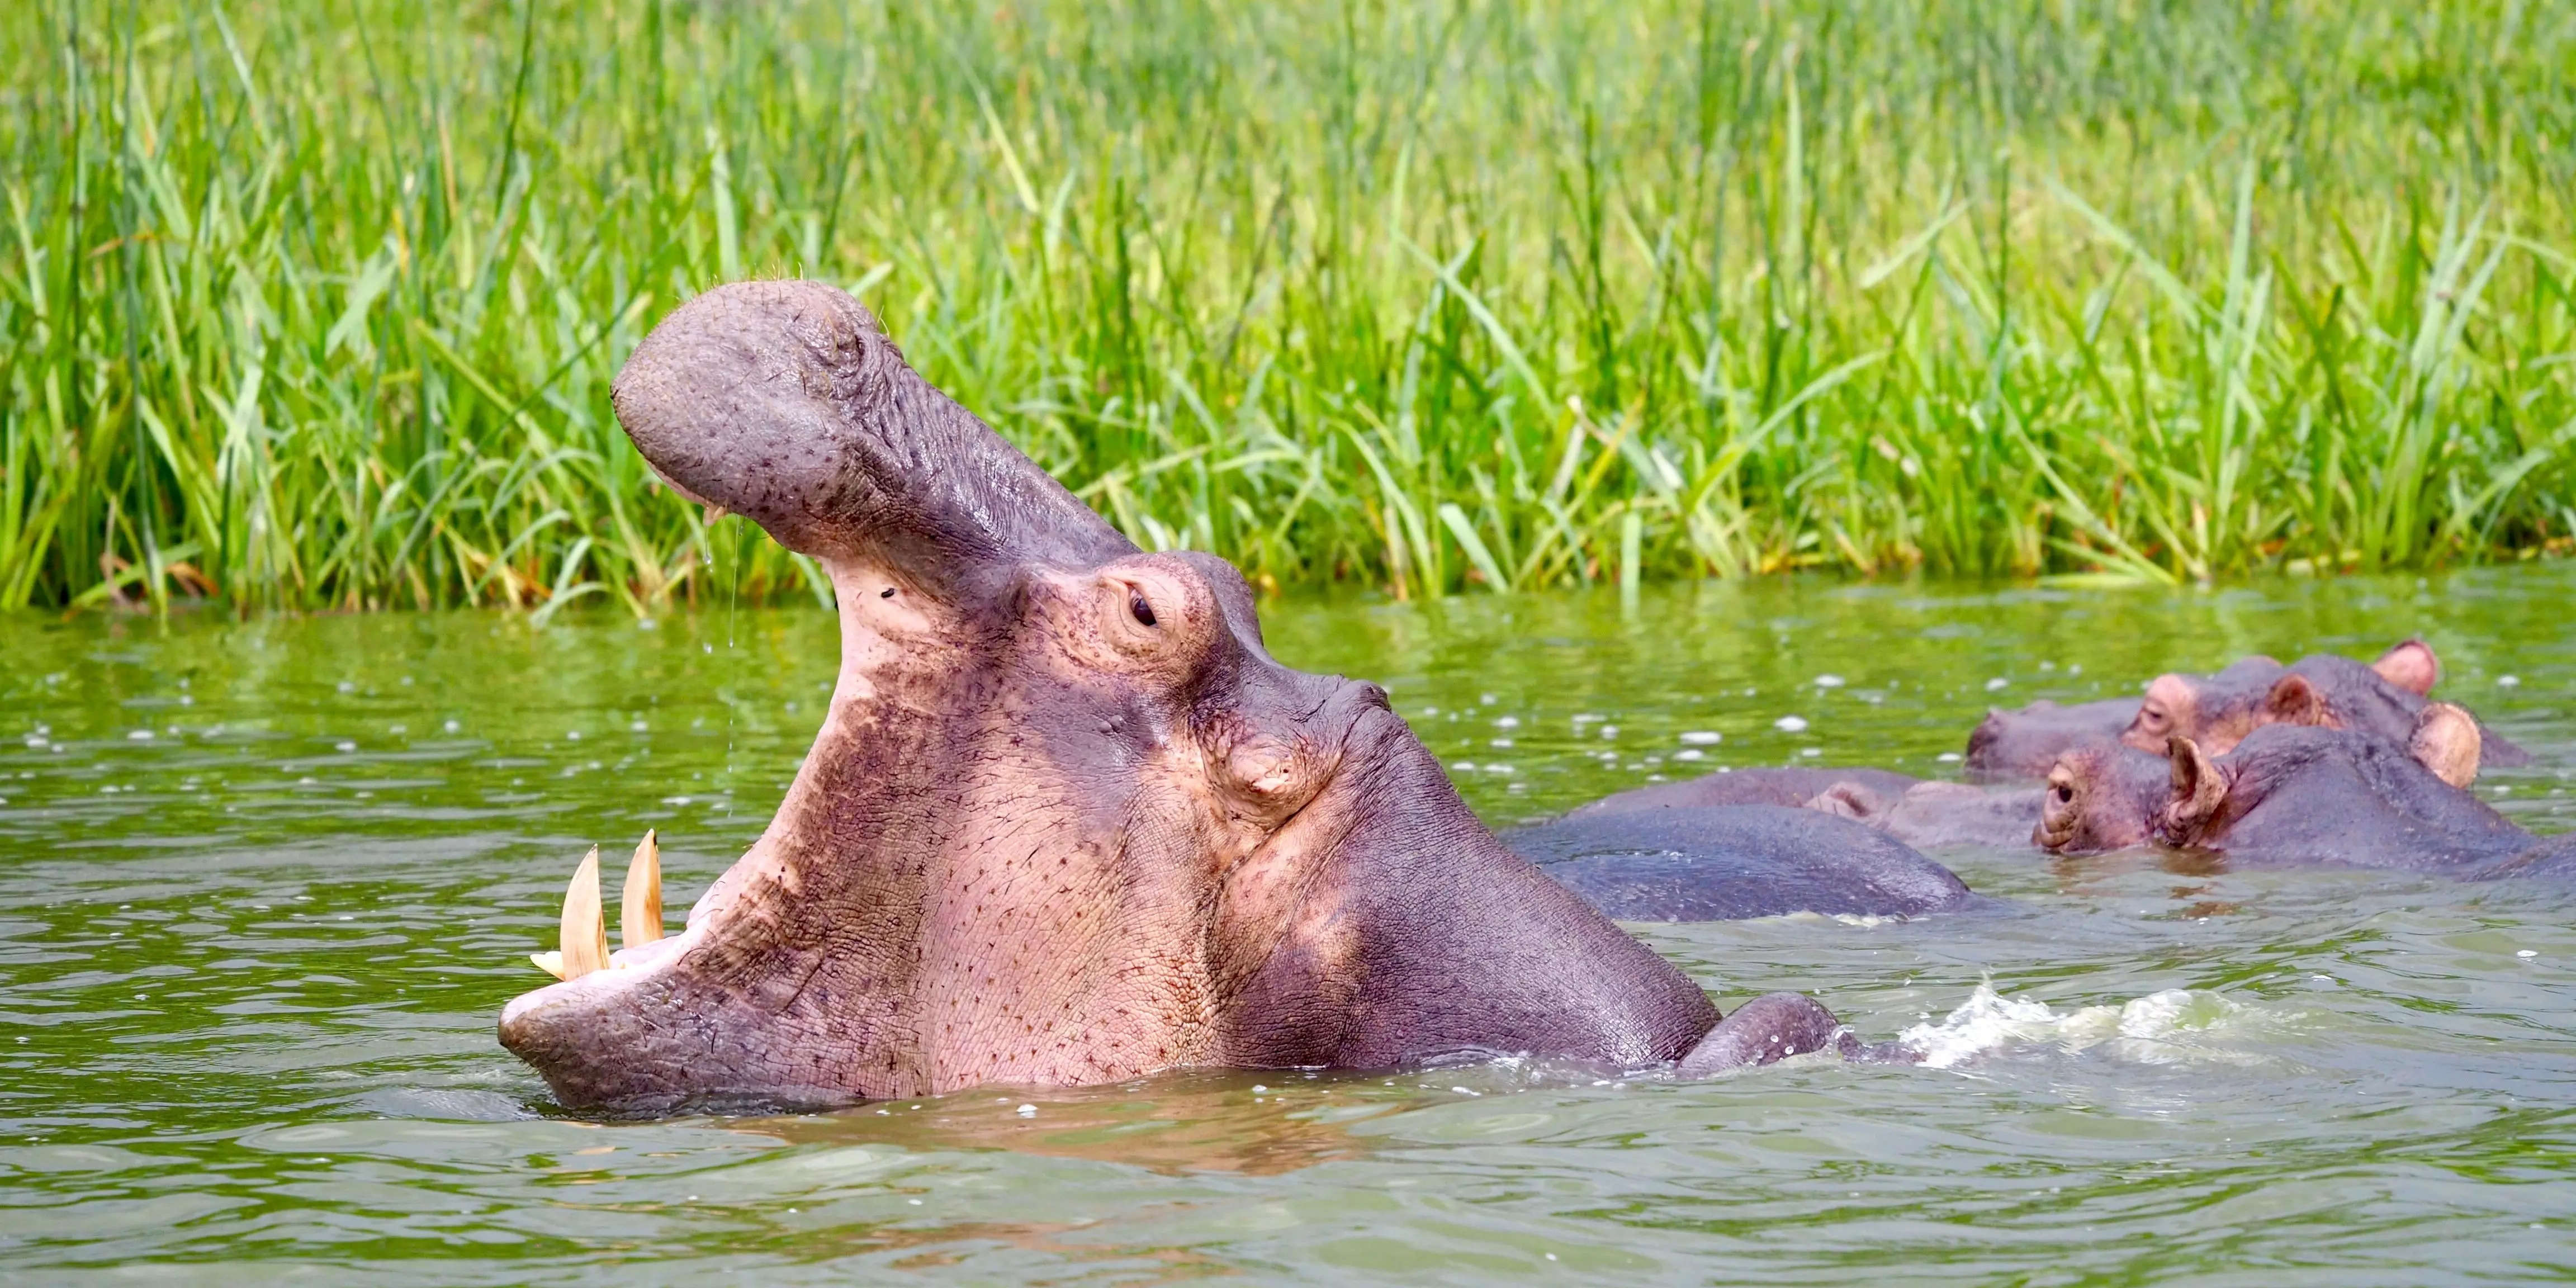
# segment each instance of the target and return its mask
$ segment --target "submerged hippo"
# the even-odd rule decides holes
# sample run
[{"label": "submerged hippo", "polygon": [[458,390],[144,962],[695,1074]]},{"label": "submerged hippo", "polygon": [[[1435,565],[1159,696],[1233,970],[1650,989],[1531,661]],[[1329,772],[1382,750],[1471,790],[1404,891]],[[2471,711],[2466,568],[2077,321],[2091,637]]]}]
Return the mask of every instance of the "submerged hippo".
[{"label": "submerged hippo", "polygon": [[[1765,815],[1710,812],[1744,806],[1793,806],[1852,819],[1914,850],[1973,845],[2009,849],[2028,845],[2039,810],[2038,790],[1988,792],[1966,784],[1923,780],[1898,772],[1872,768],[1781,767],[1728,769],[1683,781],[1630,789],[1577,808],[1550,827],[1584,824],[1587,845],[1618,837],[1604,816],[1685,815],[1700,829],[1695,851],[1726,856],[1725,862],[1742,863],[1744,856],[1779,851],[1779,843],[1761,833],[1778,826]],[[1836,843],[1823,852],[1805,855],[1784,879],[1797,889],[1830,876],[1824,860],[1837,851],[1850,854],[1855,877],[1885,857],[1852,843]],[[1889,908],[1836,910],[1892,914],[1924,909]],[[1528,855],[1517,839],[1523,832],[1506,837]],[[1926,868],[1947,871],[1916,855]],[[1836,833],[1819,838],[1833,844]]]},{"label": "submerged hippo", "polygon": [[2455,783],[2474,776],[2480,733],[2473,719],[2455,705],[2428,703],[2403,745],[2362,730],[2283,724],[2258,726],[2223,755],[2209,754],[2188,738],[2172,739],[2160,785],[2151,785],[2128,759],[2064,760],[2052,774],[2040,840],[2063,853],[2117,847],[2088,838],[2144,834],[2156,844],[2222,853],[2239,866],[2352,866],[2496,876],[2563,871],[2555,850],[2507,820]]},{"label": "submerged hippo", "polygon": [[1814,809],[1763,803],[1608,810],[1587,807],[1550,822],[1505,832],[1504,843],[1612,917],[1634,921],[1714,921],[1808,912],[1831,915],[1910,916],[1960,910],[1980,903],[1956,875],[1880,829]]},{"label": "submerged hippo", "polygon": [[785,546],[818,559],[836,588],[843,639],[839,678],[817,740],[763,836],[699,899],[680,935],[658,941],[659,915],[619,953],[607,954],[595,885],[566,899],[564,980],[509,1002],[498,1035],[570,1105],[656,1109],[709,1099],[807,1103],[940,1093],[980,1083],[1091,1084],[1182,1066],[1400,1066],[1458,1053],[1518,1051],[1624,1067],[1674,1062],[1689,1075],[1847,1040],[1824,1007],[1793,994],[1760,999],[1725,1019],[1687,976],[1494,840],[1376,685],[1287,669],[1265,654],[1252,596],[1232,566],[1201,553],[1143,554],[1054,480],[913,371],[858,301],[822,283],[783,281],[725,285],[678,308],[638,348],[612,389],[618,419],[658,474],[688,498],[749,516]]},{"label": "submerged hippo", "polygon": [[[2439,660],[2425,642],[2409,639],[2369,664],[2332,654],[2316,654],[2268,674],[2236,667],[2207,678],[2170,673],[2152,680],[2132,722],[2121,734],[2124,743],[2160,755],[2172,737],[2189,738],[2209,754],[2224,754],[2257,727],[2285,724],[2368,731],[2395,744],[2407,742],[2440,674]],[[2511,767],[2531,763],[2528,753],[2496,734],[2481,731],[2481,763]]]}]

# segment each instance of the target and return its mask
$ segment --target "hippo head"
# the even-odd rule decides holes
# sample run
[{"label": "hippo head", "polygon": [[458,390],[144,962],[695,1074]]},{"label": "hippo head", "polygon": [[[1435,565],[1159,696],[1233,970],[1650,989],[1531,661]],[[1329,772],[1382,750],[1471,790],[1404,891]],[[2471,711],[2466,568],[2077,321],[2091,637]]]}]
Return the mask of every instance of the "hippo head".
[{"label": "hippo head", "polygon": [[593,895],[582,929],[567,903],[566,943],[601,941],[594,968],[510,1002],[499,1035],[570,1104],[652,1108],[708,1100],[817,1101],[935,1093],[977,1083],[1090,1084],[1180,1065],[1390,1065],[1464,1049],[1535,1050],[1628,1065],[1679,1057],[1717,1017],[1690,980],[1493,840],[1374,684],[1289,670],[1266,655],[1251,595],[1233,567],[1206,554],[1143,554],[1050,477],[915,373],[856,300],[824,284],[778,281],[722,286],[680,307],[640,345],[612,390],[617,415],[652,468],[685,496],[747,516],[829,572],[844,640],[837,684],[818,737],[765,833],[697,902],[681,935],[657,940],[659,921],[608,956]]},{"label": "hippo head", "polygon": [[2168,772],[2165,760],[2107,740],[2068,750],[2049,768],[2042,792],[2039,823],[2032,829],[2031,841],[2042,849],[2061,854],[2098,854],[2143,845],[2152,839],[2155,822],[2168,798]]},{"label": "hippo head", "polygon": [[[2246,658],[2211,676],[2165,674],[2150,682],[2135,717],[2120,736],[2130,746],[2161,755],[2172,737],[2190,738],[2212,754],[2223,754],[2255,728],[2270,723],[2323,723],[2331,727],[2368,727],[2401,742],[2440,672],[2440,664],[2429,644],[2414,638],[2391,647],[2370,665],[2336,655],[2311,655],[2288,667],[2260,655]],[[2286,676],[2297,676],[2322,700],[2312,705],[2274,696]]]},{"label": "hippo head", "polygon": [[2043,698],[2016,710],[1991,709],[1969,736],[1963,768],[1973,777],[1985,780],[2022,780],[2045,775],[2063,753],[2088,744],[2119,738],[2137,715],[2141,705],[2137,699],[2119,698],[2065,705]]},{"label": "hippo head", "polygon": [[2335,863],[2382,868],[2432,865],[2448,858],[2497,858],[2531,839],[2460,787],[2478,774],[2478,723],[2451,703],[2429,703],[2404,743],[2357,730],[2287,723],[2258,726],[2225,755],[2212,755],[2182,736],[2160,758],[2124,746],[2070,752],[2051,769],[2033,841],[2057,853],[2097,853],[2149,842],[2284,863]]},{"label": "hippo head", "polygon": [[2259,861],[2421,869],[2497,859],[2528,847],[2531,837],[2460,787],[2475,776],[2481,735],[2475,721],[2458,706],[2434,702],[2424,707],[2405,743],[2393,743],[2367,731],[2287,724],[2260,726],[2224,755],[2207,754],[2189,739],[2175,738],[2169,751],[2170,789],[2154,828],[2157,840],[2166,845],[2218,851]]},{"label": "hippo head", "polygon": [[2232,746],[2256,725],[2255,712],[2274,681],[2287,669],[2269,656],[2250,655],[2211,675],[2165,674],[2149,682],[2134,719],[2120,735],[2122,743],[2161,756],[2170,737],[2185,737],[2222,747]]}]

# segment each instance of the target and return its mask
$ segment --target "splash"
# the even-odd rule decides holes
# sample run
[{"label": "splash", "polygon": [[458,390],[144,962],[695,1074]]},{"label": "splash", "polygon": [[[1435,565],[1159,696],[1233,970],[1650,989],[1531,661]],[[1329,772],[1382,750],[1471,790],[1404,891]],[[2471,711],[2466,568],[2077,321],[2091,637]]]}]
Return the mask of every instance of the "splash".
[{"label": "splash", "polygon": [[1980,984],[1967,1001],[1938,1022],[1919,1024],[1900,1034],[1900,1044],[1923,1053],[1924,1066],[1950,1068],[1981,1054],[2012,1046],[2047,1046],[2071,1053],[2097,1050],[2116,1058],[2151,1064],[2214,1063],[2242,1064],[2266,1061],[2268,1042],[2293,1027],[2295,1017],[2283,1011],[2238,1002],[2213,991],[2167,989],[2117,1005],[2088,1006],[2061,1013],[2041,1001],[2003,997],[1989,984]]}]

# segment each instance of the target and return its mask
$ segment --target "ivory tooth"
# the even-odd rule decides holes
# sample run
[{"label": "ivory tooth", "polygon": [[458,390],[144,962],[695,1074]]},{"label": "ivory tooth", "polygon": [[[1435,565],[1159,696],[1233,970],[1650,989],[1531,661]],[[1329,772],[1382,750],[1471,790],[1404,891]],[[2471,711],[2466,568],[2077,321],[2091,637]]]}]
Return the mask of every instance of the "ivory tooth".
[{"label": "ivory tooth", "polygon": [[562,962],[562,955],[558,950],[529,954],[529,960],[540,969],[561,980],[565,977]]},{"label": "ivory tooth", "polygon": [[707,503],[704,508],[704,522],[706,526],[711,527],[716,523],[727,516],[729,512],[721,506],[713,503]]},{"label": "ivory tooth", "polygon": [[658,853],[658,832],[649,829],[634,852],[623,886],[620,931],[623,947],[632,949],[663,939],[662,884]]},{"label": "ivory tooth", "polygon": [[572,879],[563,904],[560,927],[561,978],[570,980],[607,967],[609,955],[603,921],[599,877],[599,853],[595,845],[581,862]]}]

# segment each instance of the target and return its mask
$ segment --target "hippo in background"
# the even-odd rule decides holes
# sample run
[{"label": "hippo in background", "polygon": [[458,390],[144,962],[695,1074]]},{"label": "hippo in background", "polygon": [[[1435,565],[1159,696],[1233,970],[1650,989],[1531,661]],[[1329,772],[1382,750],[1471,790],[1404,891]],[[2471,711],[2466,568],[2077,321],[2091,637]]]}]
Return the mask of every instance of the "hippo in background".
[{"label": "hippo in background", "polygon": [[1893,799],[1924,780],[1894,771],[1870,768],[1798,767],[1723,769],[1686,780],[1649,785],[1617,793],[1568,811],[1568,818],[1610,814],[1753,805],[1800,807],[1827,790],[1847,786]]},{"label": "hippo in background", "polygon": [[2403,744],[2364,730],[2285,724],[2259,725],[2223,754],[2211,754],[2184,736],[2171,739],[2161,785],[2150,785],[2124,760],[2071,753],[2052,771],[2039,838],[2044,847],[2062,854],[2122,848],[2142,831],[2148,843],[2220,854],[2239,867],[2335,866],[2433,872],[2476,878],[2568,874],[2565,840],[2545,842],[2507,820],[2456,783],[2474,775],[2482,734],[2472,716],[2450,703],[2426,704]]},{"label": "hippo in background", "polygon": [[1252,595],[1233,566],[1203,553],[1144,554],[1052,478],[913,371],[858,301],[825,284],[778,280],[720,286],[678,307],[639,345],[611,390],[617,418],[656,473],[688,499],[743,514],[831,576],[843,636],[839,676],[824,723],[765,833],[698,900],[679,935],[662,937],[657,869],[640,852],[624,899],[627,947],[608,953],[595,862],[585,861],[566,897],[555,983],[509,1002],[498,1035],[569,1106],[661,1111],[699,1103],[811,1104],[942,1093],[977,1084],[1092,1085],[1187,1066],[1392,1068],[1476,1053],[1519,1052],[1622,1069],[1666,1065],[1691,1076],[1855,1041],[1811,998],[1773,993],[1724,1018],[1692,979],[1494,839],[1376,685],[1285,668],[1266,654]]},{"label": "hippo in background", "polygon": [[[2179,732],[2224,749],[2255,725],[2260,702],[2283,675],[2297,671],[2354,704],[2403,710],[2403,721],[2378,723],[2383,736],[2402,737],[2414,711],[2442,675],[2438,656],[2423,639],[2409,639],[2392,646],[2370,664],[2319,654],[2289,667],[2266,655],[2249,655],[2210,675],[2168,673],[2148,682],[2143,698],[2114,698],[2068,705],[2043,698],[2012,712],[1993,708],[1969,736],[1962,767],[1972,781],[2032,780],[2046,774],[2061,753],[2096,741],[2121,740],[2152,754],[2163,754],[2163,738]],[[2506,746],[2501,759],[2491,752],[2489,763],[2513,764],[2520,751]],[[2411,708],[2396,693],[2414,695]]]},{"label": "hippo in background", "polygon": [[1984,905],[1956,875],[1879,827],[1799,805],[1755,802],[1707,805],[1662,804],[1633,809],[1582,808],[1557,820],[1502,832],[1502,842],[1613,918],[1629,921],[1715,921],[1804,913],[1888,917],[1951,912]]},{"label": "hippo in background", "polygon": [[[1752,767],[1720,771],[1689,780],[1631,789],[1579,807],[1548,827],[1564,826],[1590,844],[1607,844],[1620,834],[1613,818],[1632,818],[1640,836],[1661,825],[1642,821],[1666,814],[1694,820],[1701,829],[1700,851],[1728,855],[1763,853],[1773,842],[1755,834],[1779,825],[1765,815],[1733,812],[1750,807],[1792,807],[1847,819],[1914,851],[1959,847],[2030,848],[2041,805],[2041,789],[1988,789],[1872,768]],[[1882,860],[1878,850],[1855,833],[1836,830],[1815,837],[1862,870]],[[2117,743],[2102,738],[2091,745],[2148,762],[2148,774],[2161,777],[2163,761],[2120,749]],[[1890,914],[1929,910],[1891,907],[1872,911]],[[1505,837],[1517,848],[1528,828]]]},{"label": "hippo in background", "polygon": [[[2313,654],[2268,676],[2236,668],[2207,677],[2168,673],[2150,682],[2133,721],[2120,735],[2124,743],[2160,755],[2173,737],[2188,738],[2212,755],[2223,754],[2258,727],[2280,724],[2363,730],[2401,746],[2408,740],[2440,674],[2439,659],[2424,641],[2409,639],[2367,665],[2339,655]],[[2498,735],[2481,729],[2481,764],[2515,767],[2532,763],[2527,752]]]}]

